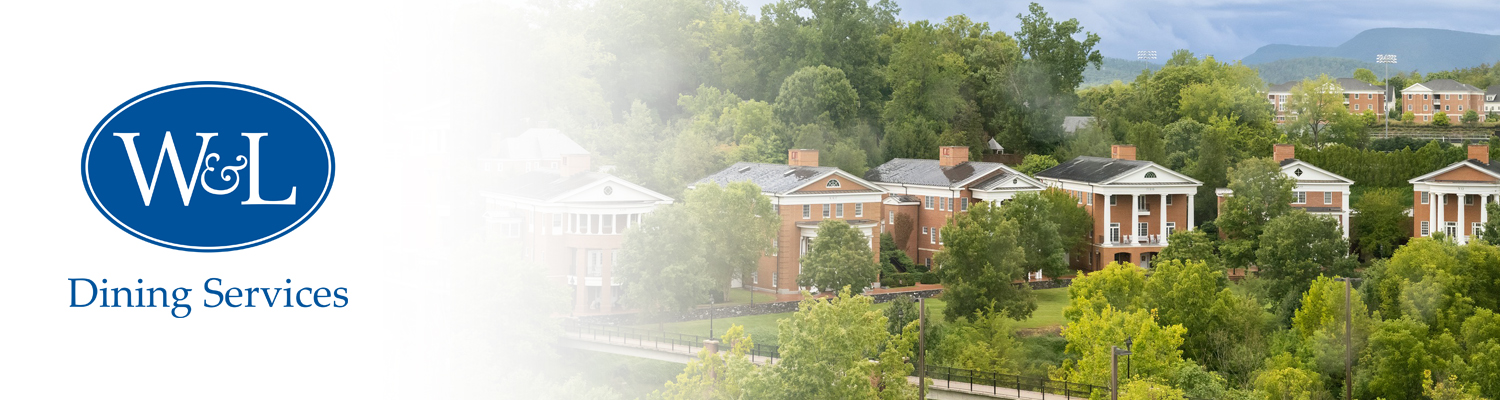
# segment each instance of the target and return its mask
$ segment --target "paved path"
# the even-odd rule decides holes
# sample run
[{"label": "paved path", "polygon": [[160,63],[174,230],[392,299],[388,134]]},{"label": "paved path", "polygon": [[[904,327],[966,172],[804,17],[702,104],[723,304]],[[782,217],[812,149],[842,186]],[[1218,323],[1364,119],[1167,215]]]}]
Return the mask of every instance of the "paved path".
[{"label": "paved path", "polygon": [[[617,336],[582,334],[567,331],[559,345],[582,350],[618,354],[684,364],[696,358],[702,347],[677,343],[668,343],[645,339],[625,338]],[[1087,397],[1072,397],[1003,387],[944,380],[939,377],[929,377],[933,384],[929,388],[928,398],[938,400],[964,400],[1001,398],[1006,399],[1038,400],[1051,399],[1064,400],[1087,399]],[[774,364],[779,360],[773,357],[752,357],[752,362],[759,365]],[[917,377],[908,377],[909,381],[916,385]]]}]

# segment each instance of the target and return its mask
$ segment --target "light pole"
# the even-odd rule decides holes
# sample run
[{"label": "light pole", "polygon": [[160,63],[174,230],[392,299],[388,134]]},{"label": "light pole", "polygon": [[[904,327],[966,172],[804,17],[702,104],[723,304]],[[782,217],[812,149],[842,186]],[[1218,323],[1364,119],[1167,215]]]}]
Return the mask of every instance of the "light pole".
[{"label": "light pole", "polygon": [[[1146,70],[1150,71],[1150,61],[1157,59],[1157,52],[1153,50],[1139,50],[1137,53],[1137,60],[1147,61]],[[1153,113],[1155,112],[1154,105],[1154,94],[1148,93],[1148,108]],[[1146,88],[1150,86],[1142,86]]]},{"label": "light pole", "polygon": [[1127,347],[1126,362],[1127,360],[1127,379],[1133,378],[1133,371],[1131,367],[1131,358],[1129,352],[1133,352],[1132,348],[1133,342],[1132,338],[1128,337],[1124,342]]},{"label": "light pole", "polygon": [[918,368],[919,400],[926,400],[926,387],[925,340],[925,298],[918,298],[919,308],[919,330],[918,351],[917,355],[918,359],[917,368]]},{"label": "light pole", "polygon": [[1352,391],[1352,325],[1351,308],[1352,308],[1350,291],[1351,292],[1352,281],[1361,280],[1358,278],[1347,278],[1342,277],[1334,279],[1337,281],[1342,281],[1346,283],[1345,292],[1345,306],[1346,310],[1345,321],[1345,341],[1346,347],[1345,351],[1346,371],[1346,382],[1345,380],[1346,394],[1345,399],[1351,399]]},{"label": "light pole", "polygon": [[[1389,78],[1389,65],[1397,63],[1397,56],[1393,54],[1377,54],[1377,63],[1384,64],[1385,74],[1385,92],[1391,96],[1397,95],[1392,87],[1391,89]],[[1389,139],[1389,126],[1390,110],[1386,108],[1385,129],[1385,137]],[[1387,102],[1394,104],[1394,99],[1386,98]],[[1397,113],[1401,112],[1398,108]]]},{"label": "light pole", "polygon": [[1111,375],[1110,380],[1111,400],[1118,400],[1119,389],[1118,384],[1118,356],[1123,355],[1129,355],[1133,353],[1131,351],[1119,349],[1117,346],[1111,346]]}]

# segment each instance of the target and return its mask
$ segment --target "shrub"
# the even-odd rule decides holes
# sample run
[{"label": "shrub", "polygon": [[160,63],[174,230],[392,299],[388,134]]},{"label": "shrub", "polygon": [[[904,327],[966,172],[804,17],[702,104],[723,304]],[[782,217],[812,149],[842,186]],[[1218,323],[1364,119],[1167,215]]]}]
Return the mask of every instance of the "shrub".
[{"label": "shrub", "polygon": [[1431,123],[1434,126],[1450,126],[1450,121],[1447,113],[1440,111],[1433,113]]}]

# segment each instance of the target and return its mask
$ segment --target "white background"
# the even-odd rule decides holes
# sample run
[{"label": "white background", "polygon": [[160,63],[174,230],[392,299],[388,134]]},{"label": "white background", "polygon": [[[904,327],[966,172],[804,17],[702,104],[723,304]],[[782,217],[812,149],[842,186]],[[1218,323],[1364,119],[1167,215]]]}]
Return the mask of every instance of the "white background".
[{"label": "white background", "polygon": [[[0,4],[0,261],[0,398],[252,398],[469,398],[480,387],[462,378],[485,362],[454,343],[470,325],[489,326],[504,316],[462,306],[486,295],[461,284],[473,271],[443,263],[450,253],[444,244],[467,234],[444,219],[443,184],[450,181],[440,153],[418,151],[442,140],[396,121],[422,107],[442,106],[451,78],[453,4],[365,2],[322,3],[261,1],[232,4],[213,2],[26,2]],[[266,245],[227,253],[192,253],[157,247],[126,234],[99,214],[82,187],[79,166],[84,140],[102,117],[125,100],[156,87],[197,80],[229,81],[263,88],[296,103],[320,123],[333,144],[337,166],[335,182],[324,206],[300,228]],[[172,318],[168,308],[68,308],[68,278],[109,279],[111,286],[144,278],[146,287],[191,288],[193,309],[188,319]],[[348,308],[204,308],[203,281],[214,276],[230,286],[292,287],[347,287]]]}]

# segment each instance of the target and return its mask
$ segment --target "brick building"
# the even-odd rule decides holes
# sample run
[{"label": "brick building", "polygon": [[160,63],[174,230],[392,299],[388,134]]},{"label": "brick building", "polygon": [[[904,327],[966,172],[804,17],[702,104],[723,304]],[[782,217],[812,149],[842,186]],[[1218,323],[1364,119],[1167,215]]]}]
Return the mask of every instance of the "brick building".
[{"label": "brick building", "polygon": [[1500,84],[1487,87],[1484,97],[1484,108],[1482,113],[1500,113]]},{"label": "brick building", "polygon": [[1469,145],[1468,150],[1468,159],[1454,163],[1431,173],[1409,180],[1414,189],[1413,223],[1413,235],[1417,237],[1431,236],[1435,232],[1443,232],[1459,243],[1467,243],[1470,237],[1480,235],[1483,225],[1489,218],[1485,204],[1497,201],[1500,197],[1500,166],[1489,159],[1489,149],[1487,145]]},{"label": "brick building", "polygon": [[[1295,158],[1295,146],[1288,144],[1276,144],[1273,150],[1273,160],[1279,163],[1281,172],[1296,182],[1293,192],[1292,207],[1302,209],[1312,214],[1326,216],[1335,219],[1339,224],[1346,240],[1350,233],[1349,218],[1350,214],[1349,199],[1352,180],[1320,168],[1307,162]],[[1216,192],[1218,204],[1221,208],[1225,200],[1234,194],[1227,188],[1218,188]]]},{"label": "brick building", "polygon": [[697,181],[694,185],[711,184],[725,185],[732,182],[747,181],[756,184],[771,201],[782,221],[772,252],[763,256],[750,282],[741,282],[754,290],[779,294],[797,294],[802,288],[796,284],[801,268],[800,260],[817,236],[818,223],[825,220],[843,220],[863,232],[878,256],[879,248],[878,229],[883,191],[879,186],[837,168],[819,166],[818,150],[794,149],[789,151],[788,165],[740,162]]},{"label": "brick building", "polygon": [[[1342,91],[1344,99],[1343,103],[1349,112],[1357,114],[1372,111],[1383,117],[1389,104],[1385,87],[1372,84],[1352,78],[1336,78],[1336,82]],[[1302,81],[1290,81],[1285,83],[1269,85],[1267,93],[1267,97],[1273,108],[1276,123],[1284,123],[1297,120],[1297,113],[1290,109],[1292,90]]]},{"label": "brick building", "polygon": [[1128,261],[1149,269],[1150,259],[1167,246],[1167,238],[1178,229],[1193,229],[1193,198],[1201,182],[1152,162],[1135,159],[1135,146],[1117,144],[1111,148],[1111,158],[1081,156],[1036,174],[1037,179],[1047,186],[1070,193],[1081,199],[1081,203],[1096,220],[1091,234],[1092,254],[1084,260],[1071,260],[1074,268],[1096,270],[1113,261]]},{"label": "brick building", "polygon": [[[1464,112],[1472,110],[1478,112],[1485,106],[1485,91],[1472,86],[1448,79],[1440,79],[1414,84],[1402,90],[1403,112],[1413,112],[1417,122],[1431,122],[1434,114],[1439,111],[1446,112],[1451,124],[1458,124]],[[1481,112],[1481,122],[1485,118]]]},{"label": "brick building", "polygon": [[[1040,191],[1045,188],[1040,182],[1001,163],[969,161],[968,147],[960,146],[939,147],[940,159],[893,159],[865,173],[865,179],[880,186],[886,194],[882,204],[884,211],[880,218],[881,232],[892,232],[898,243],[912,260],[931,266],[936,253],[944,249],[940,231],[956,213],[966,212],[971,204],[979,201],[1002,202],[1019,193]],[[906,215],[912,222],[909,231],[896,235],[898,215]],[[905,243],[901,243],[900,238],[906,238]]]},{"label": "brick building", "polygon": [[496,157],[484,159],[491,171],[500,173],[497,184],[482,191],[487,240],[498,244],[504,256],[525,260],[546,269],[551,280],[571,286],[574,293],[574,313],[604,313],[619,310],[621,282],[613,273],[626,229],[640,223],[643,216],[659,206],[672,203],[671,198],[606,173],[592,172],[589,152],[555,129],[533,129],[513,138],[503,140]]}]

